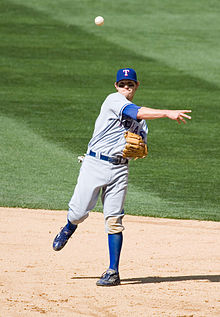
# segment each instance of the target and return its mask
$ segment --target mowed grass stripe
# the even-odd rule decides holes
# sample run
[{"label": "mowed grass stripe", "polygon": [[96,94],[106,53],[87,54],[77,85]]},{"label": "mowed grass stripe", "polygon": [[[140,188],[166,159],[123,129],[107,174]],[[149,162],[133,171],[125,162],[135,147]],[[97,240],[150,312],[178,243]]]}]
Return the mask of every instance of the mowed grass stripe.
[{"label": "mowed grass stripe", "polygon": [[23,207],[53,209],[68,209],[67,205],[70,198],[73,185],[76,181],[80,165],[76,164],[77,158],[74,154],[67,151],[57,145],[46,140],[25,126],[25,122],[19,122],[1,115],[0,120],[1,132],[0,137],[1,151],[0,155],[1,161],[0,169],[1,179],[1,186],[0,206]]},{"label": "mowed grass stripe", "polygon": [[[79,26],[85,31],[100,37],[100,42],[106,39],[115,45],[121,46],[124,51],[128,49],[139,55],[154,58],[189,74],[220,85],[220,75],[218,70],[220,66],[220,49],[219,34],[220,2],[217,0],[196,0],[192,1],[188,0],[178,1],[169,0],[165,1],[145,0],[136,0],[135,2],[123,0],[119,2],[114,1],[110,2],[97,0],[77,0],[73,1],[69,0],[56,1],[51,7],[51,0],[14,0],[16,4],[20,3],[46,14],[67,26],[72,25]],[[105,17],[105,26],[100,28],[94,25],[94,17],[100,14]],[[98,53],[99,47],[96,48]]]},{"label": "mowed grass stripe", "polygon": [[[2,28],[1,57],[4,67],[4,76],[1,76],[2,96],[1,111],[7,115],[23,123],[30,129],[44,139],[54,143],[77,156],[85,152],[101,102],[106,94],[112,91],[112,80],[118,67],[122,66],[122,55],[126,64],[136,68],[143,84],[137,95],[136,102],[141,105],[146,100],[146,105],[174,107],[180,106],[187,101],[196,115],[194,121],[186,126],[181,127],[167,120],[149,122],[150,130],[149,138],[150,152],[148,159],[131,164],[131,184],[126,205],[127,213],[141,213],[147,215],[205,219],[219,219],[218,200],[219,183],[217,163],[218,150],[215,145],[215,138],[218,132],[214,110],[218,103],[218,88],[213,84],[185,74],[154,59],[140,56],[128,50],[124,51],[121,47],[105,41],[100,44],[100,39],[74,26],[67,27],[38,12],[15,5],[11,6],[9,11],[14,13],[10,19],[6,10],[3,18],[4,8],[9,8],[6,2],[2,9]],[[135,201],[132,194],[135,189],[138,194]],[[39,152],[39,165],[43,163]],[[215,177],[209,177],[215,170]],[[51,196],[48,192],[48,201],[51,201]],[[48,184],[45,179],[45,189]],[[98,54],[96,48],[99,47]]]}]

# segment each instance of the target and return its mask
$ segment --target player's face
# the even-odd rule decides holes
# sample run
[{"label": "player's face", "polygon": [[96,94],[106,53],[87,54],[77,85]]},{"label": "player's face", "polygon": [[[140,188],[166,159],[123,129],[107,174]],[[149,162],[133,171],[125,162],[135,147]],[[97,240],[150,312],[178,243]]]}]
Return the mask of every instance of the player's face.
[{"label": "player's face", "polygon": [[137,82],[130,80],[122,80],[116,83],[115,82],[115,87],[119,93],[120,93],[126,97],[127,99],[131,101],[132,100],[137,89],[139,85],[139,82],[135,83]]}]

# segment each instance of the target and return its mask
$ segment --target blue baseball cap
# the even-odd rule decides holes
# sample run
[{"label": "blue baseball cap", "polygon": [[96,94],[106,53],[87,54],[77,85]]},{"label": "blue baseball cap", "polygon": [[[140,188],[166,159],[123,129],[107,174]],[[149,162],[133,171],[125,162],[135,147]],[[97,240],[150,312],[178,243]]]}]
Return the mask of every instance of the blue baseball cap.
[{"label": "blue baseball cap", "polygon": [[125,79],[131,80],[137,82],[137,76],[135,70],[131,68],[122,68],[124,69],[119,69],[117,73],[116,80],[116,82],[120,82],[118,81]]}]

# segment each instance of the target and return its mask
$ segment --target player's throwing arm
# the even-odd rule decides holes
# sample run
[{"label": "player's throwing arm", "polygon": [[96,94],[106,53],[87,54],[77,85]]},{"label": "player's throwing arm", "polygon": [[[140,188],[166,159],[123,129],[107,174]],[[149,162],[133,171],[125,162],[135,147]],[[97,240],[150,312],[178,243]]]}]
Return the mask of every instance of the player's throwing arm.
[{"label": "player's throwing arm", "polygon": [[191,116],[190,116],[185,113],[191,113],[191,110],[164,110],[156,109],[145,107],[141,107],[138,112],[137,117],[137,119],[142,119],[147,120],[161,118],[166,117],[170,119],[175,120],[180,124],[181,122],[182,121],[185,125],[186,121],[185,119],[191,119]]}]

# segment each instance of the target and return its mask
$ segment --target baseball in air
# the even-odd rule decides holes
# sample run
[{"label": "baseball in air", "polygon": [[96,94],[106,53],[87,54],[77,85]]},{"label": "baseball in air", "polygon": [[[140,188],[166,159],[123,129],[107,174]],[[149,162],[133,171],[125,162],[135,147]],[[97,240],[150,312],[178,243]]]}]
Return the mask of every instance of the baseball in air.
[{"label": "baseball in air", "polygon": [[104,23],[104,18],[101,16],[97,16],[95,19],[95,24],[98,26],[102,26]]}]

